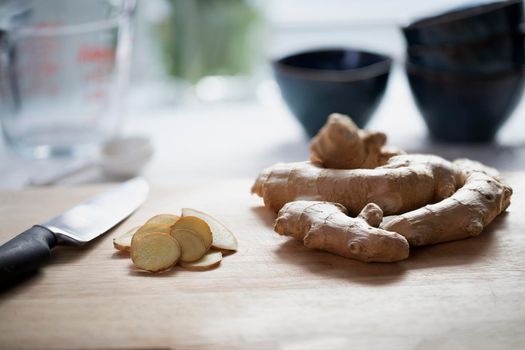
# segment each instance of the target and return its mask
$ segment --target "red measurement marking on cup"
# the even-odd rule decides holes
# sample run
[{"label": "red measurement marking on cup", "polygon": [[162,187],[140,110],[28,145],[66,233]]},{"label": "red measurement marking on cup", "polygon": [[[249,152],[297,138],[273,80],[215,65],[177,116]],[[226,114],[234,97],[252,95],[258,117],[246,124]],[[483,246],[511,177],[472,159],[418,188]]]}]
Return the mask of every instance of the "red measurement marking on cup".
[{"label": "red measurement marking on cup", "polygon": [[114,69],[115,53],[114,48],[110,48],[97,46],[83,46],[78,49],[76,59],[78,64],[89,67],[86,71],[84,69],[83,80],[91,86],[84,95],[84,98],[88,101],[95,103],[106,103],[109,97],[106,85],[110,83],[110,76]]},{"label": "red measurement marking on cup", "polygon": [[[59,83],[56,78],[60,70],[60,63],[57,57],[57,53],[60,49],[60,42],[55,36],[46,36],[40,37],[36,37],[22,37],[17,42],[17,59],[15,69],[20,91],[22,95],[31,96],[41,96],[54,97],[60,92]],[[62,24],[59,22],[39,22],[32,27],[37,30],[57,27]]]},{"label": "red measurement marking on cup", "polygon": [[89,62],[93,63],[107,61],[113,61],[115,56],[115,50],[111,48],[98,47],[94,47],[84,46],[79,49],[77,55],[77,62],[82,63],[89,63]]}]

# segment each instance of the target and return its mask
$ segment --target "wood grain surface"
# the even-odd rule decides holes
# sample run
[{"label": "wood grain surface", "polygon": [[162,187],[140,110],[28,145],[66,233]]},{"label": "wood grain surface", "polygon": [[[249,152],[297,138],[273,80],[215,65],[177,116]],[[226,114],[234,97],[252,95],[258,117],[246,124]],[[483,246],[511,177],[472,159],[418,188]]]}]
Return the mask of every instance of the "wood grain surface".
[{"label": "wood grain surface", "polygon": [[[153,189],[146,203],[125,222],[89,245],[81,248],[63,247],[55,249],[50,263],[35,276],[0,293],[0,349],[7,349],[362,349],[517,349],[525,347],[525,173],[515,173],[506,175],[514,190],[513,202],[507,213],[500,216],[480,237],[413,250],[408,260],[393,264],[367,264],[308,249],[300,243],[274,233],[272,227],[273,215],[264,209],[260,199],[249,194],[251,181],[236,181]],[[127,256],[114,250],[111,239],[157,213],[178,212],[183,207],[192,207],[209,212],[227,224],[238,237],[240,248],[238,253],[226,257],[219,268],[205,272],[186,271],[178,267],[167,273],[156,275],[139,272],[133,268]],[[78,187],[0,192],[0,244],[33,224],[44,221],[106,187]]]}]

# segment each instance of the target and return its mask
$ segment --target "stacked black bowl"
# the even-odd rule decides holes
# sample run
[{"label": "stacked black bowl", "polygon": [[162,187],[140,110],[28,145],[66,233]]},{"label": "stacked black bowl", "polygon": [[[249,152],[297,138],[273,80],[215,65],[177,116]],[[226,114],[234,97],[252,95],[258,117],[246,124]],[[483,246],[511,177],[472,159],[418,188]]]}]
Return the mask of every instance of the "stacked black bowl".
[{"label": "stacked black bowl", "polygon": [[492,140],[499,129],[511,114],[521,98],[523,89],[525,56],[524,35],[520,28],[523,21],[523,0],[510,0],[460,8],[416,21],[402,29],[407,45],[406,69],[413,96],[431,134],[436,138],[448,141],[483,142]]}]

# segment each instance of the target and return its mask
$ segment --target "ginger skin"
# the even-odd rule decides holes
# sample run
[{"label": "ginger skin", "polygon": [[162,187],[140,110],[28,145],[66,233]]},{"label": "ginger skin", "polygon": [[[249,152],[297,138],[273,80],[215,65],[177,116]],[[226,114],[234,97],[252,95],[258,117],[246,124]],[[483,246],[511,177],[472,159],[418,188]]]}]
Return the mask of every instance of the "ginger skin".
[{"label": "ginger skin", "polygon": [[296,201],[287,204],[280,210],[274,226],[275,231],[280,234],[292,236],[303,241],[305,246],[309,248],[324,250],[345,257],[367,262],[392,262],[406,259],[409,254],[409,245],[406,239],[399,234],[374,227],[382,218],[381,209],[376,205],[371,203],[366,206],[357,218],[352,218],[346,215],[346,208],[336,203],[312,201]]},{"label": "ginger skin", "polygon": [[330,115],[327,122],[312,140],[310,149],[311,153],[310,161],[315,164],[321,167],[337,169],[371,169],[385,164],[391,156],[402,154],[402,152],[384,148],[387,138],[385,134],[381,132],[361,131],[354,122],[348,117],[344,115],[334,113]]},{"label": "ginger skin", "polygon": [[510,198],[512,194],[512,188],[484,173],[475,171],[468,174],[464,186],[451,196],[437,203],[428,205],[419,209],[399,215],[381,226],[385,230],[397,232],[405,237],[409,242],[411,246],[418,246],[434,244],[448,241],[457,240],[479,235],[485,227],[489,224],[510,205]]},{"label": "ginger skin", "polygon": [[[373,261],[382,262],[398,261],[408,257],[408,246],[420,246],[467,238],[477,235],[510,205],[512,190],[503,180],[497,171],[478,162],[466,159],[450,162],[433,155],[402,155],[384,149],[386,138],[385,134],[361,131],[347,116],[333,115],[313,140],[311,147],[311,162],[281,163],[264,170],[255,181],[251,191],[262,197],[267,208],[279,213],[274,228],[279,234],[293,236],[302,240],[307,247],[325,250],[345,257],[367,262]],[[395,216],[383,220],[383,214]]]},{"label": "ginger skin", "polygon": [[429,203],[436,202],[452,195],[457,189],[463,185],[463,175],[460,169],[453,164],[437,156],[423,155],[402,155],[391,157],[386,165],[373,169],[326,169],[318,167],[308,162],[294,163],[282,163],[266,169],[260,174],[252,188],[252,193],[256,193],[264,199],[265,206],[276,213],[284,204],[298,200],[310,200],[334,202],[342,204],[352,216],[356,215],[369,203],[376,203],[386,215],[398,214],[417,209]]}]

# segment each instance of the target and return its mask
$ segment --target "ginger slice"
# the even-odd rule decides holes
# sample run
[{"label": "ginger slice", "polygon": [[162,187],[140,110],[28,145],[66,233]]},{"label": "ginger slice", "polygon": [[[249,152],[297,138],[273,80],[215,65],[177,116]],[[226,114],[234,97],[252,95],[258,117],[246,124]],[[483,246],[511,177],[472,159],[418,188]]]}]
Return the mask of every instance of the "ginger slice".
[{"label": "ginger slice", "polygon": [[172,225],[179,220],[180,217],[176,215],[172,214],[159,214],[152,217],[146,221],[145,225],[152,224]]},{"label": "ginger slice", "polygon": [[195,216],[183,216],[171,227],[171,231],[180,229],[192,231],[192,232],[200,237],[204,242],[206,246],[206,250],[212,245],[213,239],[212,232],[209,225],[202,219]]},{"label": "ginger slice", "polygon": [[200,236],[196,234],[192,231],[184,229],[173,229],[170,234],[175,239],[179,242],[181,249],[181,255],[180,260],[184,262],[192,262],[201,259],[208,250],[204,241]]},{"label": "ginger slice", "polygon": [[304,245],[309,248],[320,249],[345,257],[367,262],[392,262],[406,259],[409,255],[409,245],[406,239],[400,234],[373,227],[381,222],[382,216],[381,209],[376,205],[371,203],[366,206],[357,218],[353,218],[346,215],[346,209],[339,204],[326,202],[312,201],[297,201],[288,203],[279,211],[274,228],[276,232],[282,235],[288,235],[303,240]]},{"label": "ginger slice", "polygon": [[217,267],[221,263],[222,259],[222,253],[219,251],[215,251],[213,252],[209,252],[205,254],[202,258],[196,261],[192,262],[185,262],[181,261],[180,265],[184,268],[189,270],[198,271],[203,271],[211,269]]},{"label": "ginger slice", "polygon": [[141,226],[140,226],[136,233],[137,234],[152,232],[160,232],[169,233],[171,229],[171,225],[161,224],[145,224]]},{"label": "ginger slice", "polygon": [[223,250],[236,251],[238,248],[238,243],[236,238],[232,232],[221,222],[217,219],[208,214],[194,209],[188,208],[182,208],[182,217],[192,216],[197,217],[205,221],[209,226],[211,230],[212,234],[212,247],[214,247]]},{"label": "ginger slice", "polygon": [[164,232],[148,232],[142,236],[140,240],[133,240],[131,246],[131,258],[135,266],[141,269],[153,272],[165,270],[176,264],[181,256],[181,247],[176,239]]},{"label": "ginger slice", "polygon": [[125,251],[129,252],[131,248],[131,244],[132,238],[133,236],[140,227],[141,226],[137,226],[127,231],[127,232],[120,236],[113,239],[113,244],[116,250]]},{"label": "ginger slice", "polygon": [[135,233],[132,238],[132,242],[140,239],[146,234],[152,232],[161,232],[169,234],[171,229],[171,225],[159,224],[145,224],[141,226],[140,226],[138,230]]}]

